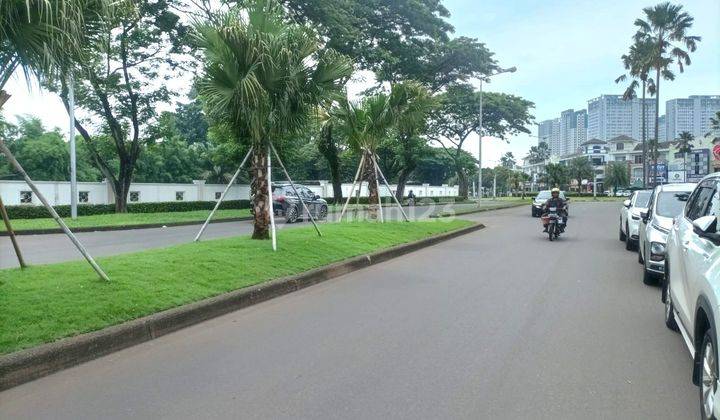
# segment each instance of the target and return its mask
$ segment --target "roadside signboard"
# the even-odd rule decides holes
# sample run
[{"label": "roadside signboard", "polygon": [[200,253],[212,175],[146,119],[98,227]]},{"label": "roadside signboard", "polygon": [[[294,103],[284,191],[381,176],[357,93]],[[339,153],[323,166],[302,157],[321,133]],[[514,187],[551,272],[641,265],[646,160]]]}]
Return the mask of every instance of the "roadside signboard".
[{"label": "roadside signboard", "polygon": [[685,173],[684,171],[680,171],[674,170],[676,171],[668,171],[668,183],[681,183],[685,182]]}]

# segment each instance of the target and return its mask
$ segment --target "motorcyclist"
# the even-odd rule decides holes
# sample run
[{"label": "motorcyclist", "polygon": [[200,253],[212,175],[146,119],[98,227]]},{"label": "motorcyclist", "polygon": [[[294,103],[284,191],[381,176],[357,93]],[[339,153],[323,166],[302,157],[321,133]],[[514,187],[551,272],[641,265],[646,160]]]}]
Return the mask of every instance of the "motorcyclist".
[{"label": "motorcyclist", "polygon": [[[565,229],[567,222],[566,201],[560,197],[560,192],[559,188],[553,188],[551,191],[551,198],[546,201],[543,205],[542,210],[542,216],[547,216],[549,207],[556,207],[559,215],[563,216],[563,224],[560,228],[562,233]],[[544,219],[543,224],[544,228],[543,232],[548,233],[548,219]]]},{"label": "motorcyclist", "polygon": [[413,191],[414,190],[409,190],[408,196],[408,205],[410,206],[414,206],[416,197]]}]

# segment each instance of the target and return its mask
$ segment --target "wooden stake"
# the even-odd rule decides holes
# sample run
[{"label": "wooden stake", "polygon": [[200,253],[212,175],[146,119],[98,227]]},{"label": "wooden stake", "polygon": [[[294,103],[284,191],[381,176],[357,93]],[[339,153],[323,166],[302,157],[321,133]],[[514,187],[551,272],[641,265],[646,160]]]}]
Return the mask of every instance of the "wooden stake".
[{"label": "wooden stake", "polygon": [[[374,156],[370,156],[380,174],[387,188],[392,192],[392,191],[377,162],[376,158]],[[393,198],[401,212],[406,222],[410,221],[403,209],[402,206],[395,195],[396,194],[391,194]]]},{"label": "wooden stake", "polygon": [[11,241],[14,249],[21,268],[22,269],[27,268],[23,258],[13,229],[12,228],[8,214],[1,197],[0,198],[0,213],[4,222],[7,231]]},{"label": "wooden stake", "polygon": [[279,164],[290,184],[293,190],[300,201],[303,207],[308,214],[313,225],[319,237],[323,237],[316,223],[314,218],[311,213],[310,210],[295,187],[295,186],[290,176],[280,158],[277,152],[272,143],[269,144],[276,157]]},{"label": "wooden stake", "polygon": [[348,197],[341,211],[340,218],[338,219],[342,222],[343,216],[351,199],[362,168],[365,160],[365,154],[363,154],[356,173],[353,184],[350,191],[348,195]]},{"label": "wooden stake", "polygon": [[240,164],[237,170],[231,179],[205,222],[202,226],[200,230],[195,237],[194,242],[199,241],[200,237],[204,232],[210,221],[221,204],[229,190],[234,183],[236,179],[239,175],[246,162],[252,153],[253,147],[250,147],[248,152]]},{"label": "wooden stake", "polygon": [[270,146],[268,146],[267,153],[267,190],[268,198],[269,210],[271,225],[271,231],[272,245],[273,251],[277,251],[276,233],[276,229],[274,217],[274,211],[272,195],[271,157],[270,150]]},{"label": "wooden stake", "polygon": [[107,274],[103,271],[72,232],[39,190],[35,184],[8,148],[2,139],[0,139],[0,152],[4,153],[8,160],[17,172],[21,174],[25,181],[31,189],[71,241],[99,276],[105,281],[109,281]]},{"label": "wooden stake", "polygon": [[[376,162],[373,161],[374,165],[375,178],[378,197],[378,209],[380,216],[380,222],[384,224],[384,219],[382,206],[381,199],[381,193],[379,181],[379,175],[378,173],[379,169]],[[389,192],[392,194],[392,191]]]}]

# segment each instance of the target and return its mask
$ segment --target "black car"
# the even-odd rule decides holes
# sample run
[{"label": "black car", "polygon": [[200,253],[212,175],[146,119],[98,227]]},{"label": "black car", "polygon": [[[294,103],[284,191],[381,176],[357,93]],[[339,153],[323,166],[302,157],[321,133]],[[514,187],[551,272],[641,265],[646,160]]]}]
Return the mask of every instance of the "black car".
[{"label": "black car", "polygon": [[[284,216],[287,223],[293,223],[299,219],[304,219],[308,216],[304,211],[301,203],[295,192],[290,184],[274,184],[272,189],[273,193],[273,209],[276,215]],[[295,184],[295,188],[300,195],[310,211],[313,217],[321,220],[326,218],[328,213],[328,208],[327,201],[323,199],[308,188],[302,185]]]},{"label": "black car", "polygon": [[[531,217],[540,217],[542,213],[542,206],[547,200],[551,198],[551,190],[544,190],[539,192],[537,196],[534,198],[531,204]],[[564,191],[560,191],[560,197],[564,200],[568,201],[565,196]]]}]

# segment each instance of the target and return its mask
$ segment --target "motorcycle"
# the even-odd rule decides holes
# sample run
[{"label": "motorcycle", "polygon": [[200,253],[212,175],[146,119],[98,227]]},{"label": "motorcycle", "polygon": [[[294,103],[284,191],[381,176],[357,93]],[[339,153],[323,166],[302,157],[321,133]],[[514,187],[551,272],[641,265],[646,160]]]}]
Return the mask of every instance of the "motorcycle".
[{"label": "motorcycle", "polygon": [[550,207],[547,210],[547,214],[543,218],[543,225],[547,220],[548,232],[549,241],[553,241],[558,238],[560,234],[564,232],[564,219],[559,212],[557,207]]}]

